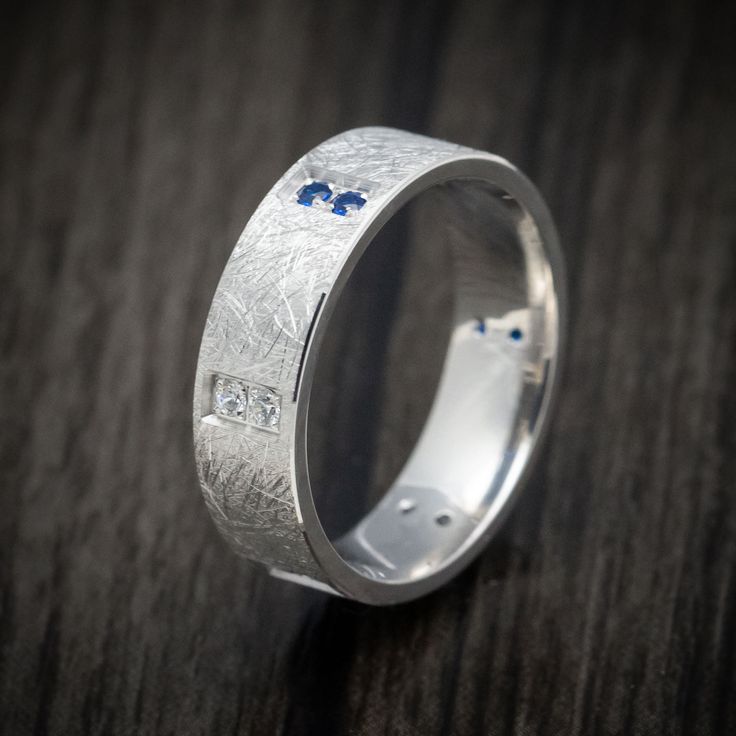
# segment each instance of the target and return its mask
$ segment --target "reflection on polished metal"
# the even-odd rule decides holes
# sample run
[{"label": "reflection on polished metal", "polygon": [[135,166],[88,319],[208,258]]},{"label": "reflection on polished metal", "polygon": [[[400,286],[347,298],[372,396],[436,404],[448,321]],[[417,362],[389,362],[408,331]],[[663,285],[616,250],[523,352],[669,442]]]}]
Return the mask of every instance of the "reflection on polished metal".
[{"label": "reflection on polished metal", "polygon": [[[224,270],[207,319],[197,369],[194,406],[195,455],[204,496],[217,527],[241,555],[264,564],[277,576],[371,604],[390,604],[412,599],[431,591],[458,573],[484,546],[498,526],[529,469],[545,425],[558,375],[565,313],[564,269],[553,222],[537,190],[514,166],[494,155],[385,127],[351,130],[324,142],[297,162],[264,198],[244,230]],[[436,396],[422,433],[399,476],[380,501],[356,526],[335,540],[328,537],[318,516],[308,465],[307,418],[320,350],[342,291],[362,254],[399,209],[430,189],[442,193],[461,231],[469,219],[478,223],[474,238],[457,236],[453,244],[453,327]],[[504,221],[511,237],[494,237],[494,223]]]}]

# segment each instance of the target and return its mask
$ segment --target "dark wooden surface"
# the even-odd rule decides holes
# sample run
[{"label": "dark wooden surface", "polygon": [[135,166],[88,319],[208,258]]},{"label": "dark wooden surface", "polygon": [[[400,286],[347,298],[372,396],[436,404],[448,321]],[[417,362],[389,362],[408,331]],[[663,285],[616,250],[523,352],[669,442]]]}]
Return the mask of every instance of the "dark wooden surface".
[{"label": "dark wooden surface", "polygon": [[[2,148],[0,183],[0,315],[2,426],[0,437],[0,729],[7,734],[722,734],[736,733],[736,29],[733,4],[564,1],[376,3],[232,2],[89,2],[4,6],[0,52]],[[565,384],[545,454],[507,525],[482,558],[447,590],[396,609],[370,609],[278,582],[236,559],[217,536],[200,500],[191,456],[190,397],[199,336],[216,280],[242,225],[268,187],[296,157],[325,137],[353,125],[392,124],[500,153],[520,165],[540,186],[558,222],[571,276],[571,341]]]}]

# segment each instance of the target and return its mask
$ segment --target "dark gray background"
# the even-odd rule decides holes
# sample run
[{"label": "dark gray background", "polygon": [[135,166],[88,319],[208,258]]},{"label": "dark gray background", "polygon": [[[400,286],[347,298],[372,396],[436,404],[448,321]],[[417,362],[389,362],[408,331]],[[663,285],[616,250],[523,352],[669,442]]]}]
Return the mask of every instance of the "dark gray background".
[{"label": "dark gray background", "polygon": [[[596,6],[586,0],[392,3],[216,2],[71,2],[4,6],[0,50],[1,130],[0,217],[0,320],[2,425],[0,437],[0,728],[7,734],[728,734],[736,731],[736,171],[735,4],[619,2]],[[542,460],[507,525],[481,559],[450,587],[422,601],[394,609],[372,610],[276,581],[235,558],[217,536],[200,500],[191,455],[190,400],[199,336],[218,275],[246,218],[272,183],[294,159],[324,138],[352,125],[391,124],[500,153],[517,163],[538,183],[556,218],[570,267],[572,316],[569,360],[560,403]]]}]

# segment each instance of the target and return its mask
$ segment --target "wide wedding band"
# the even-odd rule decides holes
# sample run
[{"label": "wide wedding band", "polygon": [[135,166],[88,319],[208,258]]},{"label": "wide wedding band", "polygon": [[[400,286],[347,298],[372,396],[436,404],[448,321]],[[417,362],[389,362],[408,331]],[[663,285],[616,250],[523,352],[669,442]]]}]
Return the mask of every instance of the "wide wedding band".
[{"label": "wide wedding band", "polygon": [[[476,556],[494,533],[527,476],[545,428],[559,372],[566,309],[564,267],[553,222],[540,194],[522,173],[498,156],[394,129],[364,128],[345,132],[315,147],[284,174],[256,209],[227,262],[208,314],[197,366],[194,401],[195,456],[203,494],[217,527],[240,555],[264,564],[273,575],[371,604],[399,603],[423,595],[452,578]],[[451,253],[452,327],[436,395],[421,434],[398,477],[372,509],[339,537],[330,536],[321,520],[310,479],[308,451],[308,419],[320,352],[352,271],[386,224],[422,193],[436,193],[445,209],[421,208],[414,224],[430,238],[442,239]]]}]

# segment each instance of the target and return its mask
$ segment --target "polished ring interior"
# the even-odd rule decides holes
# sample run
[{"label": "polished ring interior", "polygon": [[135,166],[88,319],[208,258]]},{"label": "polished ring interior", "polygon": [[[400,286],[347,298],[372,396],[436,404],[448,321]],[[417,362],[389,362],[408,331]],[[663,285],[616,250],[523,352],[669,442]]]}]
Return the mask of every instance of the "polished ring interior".
[{"label": "polished ring interior", "polygon": [[[482,180],[462,178],[436,184],[417,195],[396,214],[399,236],[437,261],[452,286],[451,328],[439,385],[421,434],[403,469],[377,505],[349,531],[332,540],[335,549],[354,570],[371,579],[401,584],[433,574],[505,506],[519,467],[526,457],[547,383],[552,315],[545,258],[538,238],[524,236],[525,211],[501,189]],[[403,358],[416,363],[424,359],[407,343]],[[380,254],[390,260],[398,243],[388,241]],[[425,308],[420,300],[412,305],[418,320]],[[367,248],[374,248],[388,226],[380,231]],[[356,481],[341,490],[350,497]],[[325,325],[327,334],[333,334],[332,320]],[[310,426],[307,435],[307,449],[311,455]],[[316,508],[321,513],[328,499]]]},{"label": "polished ring interior", "polygon": [[[263,200],[246,227],[226,267],[211,306],[199,355],[194,404],[195,456],[205,500],[220,531],[241,555],[264,563],[274,575],[373,604],[395,603],[421,596],[449,580],[481,550],[509,508],[509,500],[522,483],[545,426],[556,383],[564,320],[564,269],[551,216],[534,186],[509,163],[493,155],[388,128],[364,128],[344,133],[318,146],[290,169]],[[347,533],[330,539],[321,522],[310,481],[308,419],[320,353],[344,289],[361,257],[393,216],[426,192],[445,204],[423,208],[414,236],[452,252],[453,326],[436,397],[421,436],[398,478],[375,508]],[[351,217],[295,202],[299,185],[318,179],[331,182],[335,189],[358,191],[365,205]],[[213,388],[228,384],[233,411],[243,415],[233,419],[213,409]]]}]

